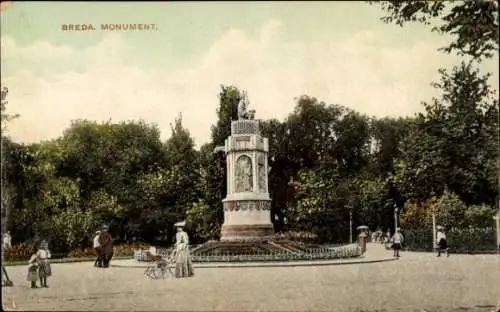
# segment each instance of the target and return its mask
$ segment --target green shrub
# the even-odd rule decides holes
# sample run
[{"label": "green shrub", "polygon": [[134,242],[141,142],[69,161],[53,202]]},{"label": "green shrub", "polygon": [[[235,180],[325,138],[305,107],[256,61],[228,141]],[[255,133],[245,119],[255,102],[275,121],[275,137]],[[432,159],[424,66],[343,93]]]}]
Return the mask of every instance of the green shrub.
[{"label": "green shrub", "polygon": [[[469,253],[494,251],[497,249],[496,242],[496,231],[492,228],[453,228],[446,231],[447,239],[450,250],[450,252],[459,253]],[[433,235],[432,228],[426,228],[428,229],[410,230],[404,230],[403,234],[405,238],[405,246],[408,250],[421,251],[433,251]]]},{"label": "green shrub", "polygon": [[96,255],[94,248],[86,248],[84,249],[76,249],[69,252],[67,256],[69,258],[80,258],[95,257]]},{"label": "green shrub", "polygon": [[[113,247],[114,251],[114,257],[120,256],[124,256],[133,255],[135,250],[142,250],[149,249],[150,245],[139,243],[132,244],[123,244],[117,245]],[[67,258],[81,258],[92,257],[96,256],[94,248],[85,248],[83,249],[76,249],[68,253]]]}]

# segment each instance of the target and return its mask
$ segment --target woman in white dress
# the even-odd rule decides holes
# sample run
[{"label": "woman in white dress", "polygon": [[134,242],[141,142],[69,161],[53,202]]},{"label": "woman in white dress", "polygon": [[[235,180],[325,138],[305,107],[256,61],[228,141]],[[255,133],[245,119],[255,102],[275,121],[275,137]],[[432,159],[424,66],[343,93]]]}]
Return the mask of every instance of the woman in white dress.
[{"label": "woman in white dress", "polygon": [[179,222],[174,225],[177,229],[176,237],[175,250],[175,259],[176,265],[175,276],[178,278],[186,277],[190,277],[194,275],[193,267],[189,250],[189,238],[187,234],[184,230],[185,222]]}]

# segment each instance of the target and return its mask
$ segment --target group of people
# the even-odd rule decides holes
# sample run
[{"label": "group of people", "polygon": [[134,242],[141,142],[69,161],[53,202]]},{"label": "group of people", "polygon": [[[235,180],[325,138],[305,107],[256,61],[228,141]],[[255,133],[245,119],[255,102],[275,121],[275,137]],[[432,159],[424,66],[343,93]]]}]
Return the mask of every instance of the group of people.
[{"label": "group of people", "polygon": [[[194,275],[194,271],[192,263],[191,256],[189,250],[189,236],[184,230],[185,225],[185,221],[179,222],[174,225],[177,230],[174,251],[173,259],[175,262],[175,278],[191,277]],[[155,246],[151,246],[148,252],[153,258],[157,259],[161,259],[157,254]],[[164,260],[162,258],[161,262],[163,264]]]},{"label": "group of people", "polygon": [[[48,241],[43,240],[37,245],[39,246],[36,252],[32,254],[28,262],[27,281],[31,283],[31,288],[37,288],[37,282],[40,281],[40,287],[48,288],[47,278],[52,275],[50,261],[51,253],[48,247]],[[2,262],[4,259],[4,252],[12,247],[12,238],[8,230],[2,237]],[[3,286],[12,286],[13,284],[8,275],[2,263],[2,281]]]},{"label": "group of people", "polygon": [[40,280],[40,287],[48,288],[47,281],[47,277],[52,276],[50,261],[51,257],[51,253],[48,247],[48,244],[44,239],[40,244],[38,249],[36,253],[32,255],[28,263],[28,268],[27,281],[31,283],[31,288],[37,288],[37,281]]},{"label": "group of people", "polygon": [[[436,226],[437,232],[436,238],[437,248],[437,257],[440,257],[443,252],[445,253],[447,257],[449,256],[447,239],[446,235],[444,231],[444,227],[440,226]],[[401,249],[404,242],[404,237],[401,232],[400,228],[397,228],[394,234],[390,240],[392,244],[392,248],[394,249],[394,257],[400,257],[399,252]]]},{"label": "group of people", "polygon": [[96,255],[96,259],[94,263],[95,267],[105,268],[109,267],[110,260],[112,259],[114,252],[112,240],[111,236],[109,233],[109,227],[105,225],[100,230],[96,231],[93,241],[93,247],[95,251]]}]

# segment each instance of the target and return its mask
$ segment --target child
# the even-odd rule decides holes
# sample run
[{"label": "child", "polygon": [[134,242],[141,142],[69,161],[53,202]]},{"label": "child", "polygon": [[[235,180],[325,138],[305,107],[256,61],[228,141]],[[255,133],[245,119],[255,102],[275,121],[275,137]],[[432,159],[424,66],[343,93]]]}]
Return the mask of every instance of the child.
[{"label": "child", "polygon": [[51,276],[51,268],[49,260],[51,258],[51,254],[48,248],[48,244],[46,241],[42,241],[42,242],[39,249],[36,254],[39,264],[39,275],[41,287],[45,287],[46,288],[48,287],[47,282],[47,277]]},{"label": "child", "polygon": [[394,253],[394,257],[400,258],[399,252],[402,246],[404,239],[403,235],[400,232],[400,228],[397,228],[395,233],[392,238]]},{"label": "child", "polygon": [[30,257],[28,268],[27,281],[31,282],[31,288],[37,288],[36,284],[36,280],[37,282],[39,276],[38,271],[38,261],[37,256],[38,255],[34,254]]}]

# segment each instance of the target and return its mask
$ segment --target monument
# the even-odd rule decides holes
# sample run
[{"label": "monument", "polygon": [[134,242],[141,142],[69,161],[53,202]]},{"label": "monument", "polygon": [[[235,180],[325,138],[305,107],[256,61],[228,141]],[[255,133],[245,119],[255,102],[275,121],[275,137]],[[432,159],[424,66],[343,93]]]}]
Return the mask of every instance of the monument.
[{"label": "monument", "polygon": [[261,136],[258,122],[255,118],[255,110],[247,110],[249,104],[247,94],[243,92],[242,100],[238,104],[238,119],[231,122],[231,135],[225,139],[224,146],[215,147],[215,152],[224,152],[226,157],[227,183],[227,195],[223,200],[224,220],[221,230],[220,241],[209,241],[192,249],[193,261],[206,262],[237,262],[260,261],[281,261],[292,260],[331,259],[361,256],[361,251],[359,247],[351,245],[334,248],[321,248],[316,245],[299,242],[284,238],[274,237],[270,211],[271,205],[268,182],[268,156],[269,146],[268,139]]},{"label": "monument", "polygon": [[242,99],[238,105],[238,120],[231,121],[231,134],[225,141],[225,146],[216,147],[216,151],[225,151],[227,167],[227,197],[223,200],[224,220],[221,231],[221,242],[265,241],[273,232],[270,213],[271,201],[268,190],[268,154],[269,148],[268,139],[261,137],[258,120],[254,119],[256,110],[246,110],[249,104],[247,95],[244,91]]}]

